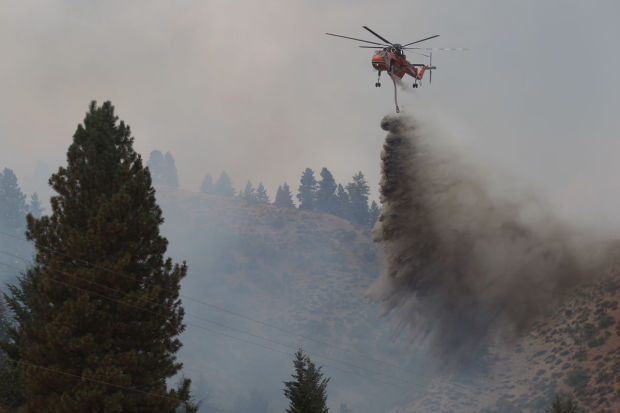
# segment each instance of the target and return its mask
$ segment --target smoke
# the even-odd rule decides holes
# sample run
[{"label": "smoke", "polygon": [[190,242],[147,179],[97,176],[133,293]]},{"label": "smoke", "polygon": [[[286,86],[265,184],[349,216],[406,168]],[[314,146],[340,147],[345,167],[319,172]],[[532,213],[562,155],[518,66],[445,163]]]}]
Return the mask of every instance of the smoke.
[{"label": "smoke", "polygon": [[581,282],[606,265],[602,245],[554,217],[552,209],[534,197],[495,189],[481,172],[469,167],[457,153],[451,152],[414,120],[405,116],[386,116],[380,126],[388,131],[382,155],[382,178],[380,186],[383,212],[372,233],[375,241],[381,242],[385,252],[385,270],[370,292],[371,297],[384,302],[386,311],[396,311],[404,324],[426,339],[432,351],[442,359],[462,362],[492,342],[514,339],[524,332],[536,318],[556,306]]},{"label": "smoke", "polygon": [[388,74],[388,78],[389,78],[393,79],[396,85],[400,90],[408,92],[413,90],[412,86],[397,76],[392,76]]}]

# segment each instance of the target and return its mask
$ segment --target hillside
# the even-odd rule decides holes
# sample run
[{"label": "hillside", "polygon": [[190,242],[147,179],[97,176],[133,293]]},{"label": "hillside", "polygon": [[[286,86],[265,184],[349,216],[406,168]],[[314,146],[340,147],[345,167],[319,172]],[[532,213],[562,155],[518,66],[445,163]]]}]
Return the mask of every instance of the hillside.
[{"label": "hillside", "polygon": [[377,278],[382,266],[380,246],[371,241],[369,233],[331,215],[251,204],[238,199],[202,194],[162,186],[157,188],[157,197],[165,216],[164,232],[170,242],[170,253],[176,260],[187,260],[190,273],[182,285],[188,326],[181,355],[187,375],[194,378],[199,396],[211,400],[225,411],[238,411],[238,399],[251,390],[259,391],[275,411],[285,408],[280,386],[290,373],[290,355],[298,345],[306,348],[332,379],[329,390],[331,408],[336,410],[344,402],[355,412],[483,412],[487,413],[544,412],[556,393],[573,395],[588,412],[620,412],[620,271],[611,272],[606,280],[581,288],[554,313],[538,320],[522,339],[511,345],[496,346],[481,352],[475,363],[460,371],[447,371],[437,374],[424,349],[414,344],[406,334],[398,335],[393,320],[380,317],[381,307],[365,299],[365,293]]},{"label": "hillside", "polygon": [[526,411],[539,411],[556,392],[572,395],[586,412],[620,412],[620,310],[617,306],[620,302],[620,271],[615,270],[605,280],[576,292],[573,298],[551,317],[537,323],[521,346],[508,356],[508,362],[511,367],[510,371],[519,373],[502,377],[498,375],[490,379],[506,384],[511,382],[523,385],[524,392],[516,393],[517,388],[503,394],[502,399],[516,407],[512,411],[520,411],[517,407],[522,408]]},{"label": "hillside", "polygon": [[580,289],[555,313],[536,322],[527,335],[515,345],[492,348],[481,362],[487,368],[484,374],[473,375],[467,379],[453,377],[438,379],[413,403],[396,411],[403,412],[481,412],[488,413],[545,412],[556,394],[573,397],[584,412],[608,413],[620,411],[620,270],[614,269],[602,280]]},{"label": "hillside", "polygon": [[293,313],[280,314],[284,323],[294,322],[310,325],[320,321],[323,335],[336,334],[336,323],[350,321],[354,312],[360,311],[359,307],[366,291],[380,269],[379,250],[366,232],[335,216],[290,209],[282,209],[267,205],[254,205],[238,199],[186,192],[159,187],[158,198],[166,217],[165,230],[170,240],[170,250],[173,254],[190,258],[190,276],[186,282],[194,295],[203,287],[209,295],[215,291],[236,291],[267,303],[275,310],[294,308]]},{"label": "hillside", "polygon": [[[380,248],[371,241],[369,231],[356,228],[346,221],[331,215],[248,203],[239,199],[190,192],[160,185],[157,189],[157,199],[164,212],[163,232],[169,241],[169,254],[176,260],[186,260],[189,268],[182,290],[188,328],[182,339],[181,359],[185,362],[185,374],[195,379],[201,397],[207,394],[230,412],[240,395],[256,389],[268,399],[275,411],[283,410],[282,382],[290,376],[293,351],[301,345],[332,379],[329,390],[331,406],[337,411],[341,403],[345,403],[355,412],[386,411],[397,403],[395,398],[411,386],[405,382],[413,380],[405,366],[419,366],[423,355],[411,353],[411,347],[400,342],[389,319],[380,318],[380,308],[366,299],[365,294],[381,270]],[[202,299],[207,305],[197,304]]]}]

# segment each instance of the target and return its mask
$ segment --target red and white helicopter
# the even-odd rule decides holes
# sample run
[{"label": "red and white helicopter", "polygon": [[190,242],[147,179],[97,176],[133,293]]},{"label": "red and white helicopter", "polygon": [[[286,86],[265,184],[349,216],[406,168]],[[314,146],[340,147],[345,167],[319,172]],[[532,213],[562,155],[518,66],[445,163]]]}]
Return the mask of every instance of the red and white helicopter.
[{"label": "red and white helicopter", "polygon": [[[397,90],[394,76],[402,79],[406,73],[414,78],[413,88],[417,88],[421,82],[425,72],[429,71],[429,83],[432,79],[432,70],[437,69],[432,64],[432,50],[465,50],[467,49],[445,48],[433,48],[411,47],[412,45],[438,37],[440,35],[435,35],[402,45],[395,43],[389,41],[366,26],[362,27],[384,42],[380,43],[336,34],[325,33],[329,35],[376,45],[372,46],[360,45],[361,48],[374,48],[381,47],[381,50],[376,50],[372,58],[372,67],[378,71],[378,79],[374,86],[381,87],[380,77],[383,70],[390,76],[394,84],[394,94],[397,114],[399,111],[397,100]],[[429,64],[411,63],[407,60],[403,50],[418,50],[413,52],[425,56],[429,58]],[[428,55],[421,53],[421,50],[429,51]]]}]

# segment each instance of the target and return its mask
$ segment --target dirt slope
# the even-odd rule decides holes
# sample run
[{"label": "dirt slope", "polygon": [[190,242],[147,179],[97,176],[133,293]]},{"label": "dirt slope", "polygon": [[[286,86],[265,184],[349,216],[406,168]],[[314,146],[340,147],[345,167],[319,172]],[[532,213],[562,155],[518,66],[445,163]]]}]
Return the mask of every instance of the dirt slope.
[{"label": "dirt slope", "polygon": [[515,345],[491,348],[480,362],[483,367],[469,378],[450,376],[439,378],[414,402],[396,411],[403,412],[480,412],[488,413],[543,412],[549,407],[556,394],[574,397],[582,412],[603,413],[620,412],[620,269],[614,269],[602,280],[576,290],[571,299],[554,313],[537,321],[526,336]]}]

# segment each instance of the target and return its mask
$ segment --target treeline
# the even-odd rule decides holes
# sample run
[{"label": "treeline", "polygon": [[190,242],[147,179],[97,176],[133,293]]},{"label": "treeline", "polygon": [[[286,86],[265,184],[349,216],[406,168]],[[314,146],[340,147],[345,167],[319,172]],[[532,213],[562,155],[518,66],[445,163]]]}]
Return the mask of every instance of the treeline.
[{"label": "treeline", "polygon": [[[336,182],[331,172],[326,168],[322,168],[319,181],[316,179],[314,171],[310,168],[306,168],[302,174],[296,196],[300,210],[312,211],[326,213],[341,217],[358,226],[372,228],[380,214],[380,209],[375,201],[369,202],[370,189],[362,172],[359,172],[352,177],[352,181],[344,186]],[[296,208],[290,187],[286,182],[278,187],[273,204],[262,182],[255,188],[249,179],[243,190],[239,190],[238,197],[251,203],[264,204],[271,204],[280,208]],[[236,193],[226,172],[222,172],[215,184],[210,174],[205,175],[200,188],[200,193],[213,194],[234,197]]]},{"label": "treeline", "polygon": [[[375,201],[369,202],[370,189],[362,172],[359,172],[352,177],[352,181],[344,185],[336,183],[332,173],[326,168],[322,168],[318,181],[312,168],[306,168],[302,173],[296,197],[301,210],[320,212],[335,215],[347,220],[356,226],[372,228],[380,215],[380,209]],[[273,203],[261,181],[256,188],[249,179],[244,188],[237,192],[233,186],[230,177],[226,172],[222,171],[215,182],[208,172],[203,178],[200,188],[201,193],[232,197],[236,196],[251,203],[262,204],[272,204],[280,208],[296,208],[291,189],[286,182],[278,187]],[[164,155],[160,150],[151,151],[148,164],[154,184],[161,184],[179,187],[178,175],[173,156],[168,152]]]}]

